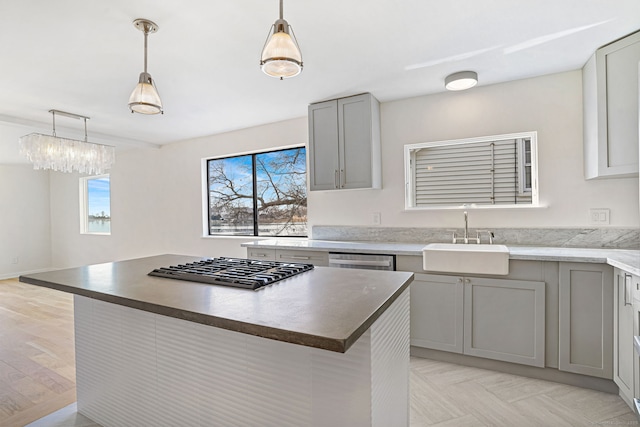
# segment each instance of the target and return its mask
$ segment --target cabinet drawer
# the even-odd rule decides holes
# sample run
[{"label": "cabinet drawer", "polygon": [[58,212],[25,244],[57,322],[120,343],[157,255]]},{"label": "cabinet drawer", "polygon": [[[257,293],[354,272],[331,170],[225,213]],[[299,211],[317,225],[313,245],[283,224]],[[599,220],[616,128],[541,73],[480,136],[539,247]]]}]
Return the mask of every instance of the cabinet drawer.
[{"label": "cabinet drawer", "polygon": [[279,250],[276,251],[275,260],[279,262],[304,263],[309,263],[318,266],[328,266],[328,253],[321,251],[308,251],[286,250]]},{"label": "cabinet drawer", "polygon": [[276,259],[276,249],[256,248],[247,248],[247,257],[250,259],[257,259],[270,260],[272,261]]}]

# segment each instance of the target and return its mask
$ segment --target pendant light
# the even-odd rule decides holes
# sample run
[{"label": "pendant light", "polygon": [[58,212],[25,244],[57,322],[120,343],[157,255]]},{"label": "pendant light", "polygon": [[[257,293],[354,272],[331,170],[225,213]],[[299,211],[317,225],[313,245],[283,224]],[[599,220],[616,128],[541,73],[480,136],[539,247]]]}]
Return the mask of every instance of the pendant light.
[{"label": "pendant light", "polygon": [[135,27],[144,33],[144,70],[139,77],[139,82],[134,89],[129,99],[129,107],[132,113],[136,112],[144,114],[163,114],[162,102],[158,93],[151,75],[147,71],[147,44],[148,34],[156,32],[159,27],[154,23],[146,19],[136,19],[133,23]]},{"label": "pendant light", "polygon": [[279,19],[275,21],[268,33],[267,39],[263,48],[260,63],[262,71],[268,75],[281,79],[296,76],[302,71],[303,65],[301,52],[292,28],[287,21],[283,19],[283,0],[280,0],[280,12]]},{"label": "pendant light", "polygon": [[445,88],[452,91],[456,91],[465,90],[470,88],[476,85],[478,81],[477,73],[472,71],[464,71],[460,72],[454,73],[445,78]]}]

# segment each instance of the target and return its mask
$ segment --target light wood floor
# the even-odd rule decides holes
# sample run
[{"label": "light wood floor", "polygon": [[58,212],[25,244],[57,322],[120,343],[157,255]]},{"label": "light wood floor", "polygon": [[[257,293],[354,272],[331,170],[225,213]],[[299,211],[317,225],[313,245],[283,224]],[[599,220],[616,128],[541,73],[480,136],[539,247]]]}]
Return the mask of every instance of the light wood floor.
[{"label": "light wood floor", "polygon": [[6,427],[21,426],[42,417],[75,401],[75,369],[72,295],[44,288],[21,283],[16,279],[0,280],[0,426]]},{"label": "light wood floor", "polygon": [[[419,358],[411,358],[411,427],[430,426],[550,426],[621,426],[638,425],[632,412],[618,396],[561,384]],[[73,318],[72,295],[21,283],[14,279],[0,281],[0,427],[21,427],[75,401],[75,380],[73,342]]]}]

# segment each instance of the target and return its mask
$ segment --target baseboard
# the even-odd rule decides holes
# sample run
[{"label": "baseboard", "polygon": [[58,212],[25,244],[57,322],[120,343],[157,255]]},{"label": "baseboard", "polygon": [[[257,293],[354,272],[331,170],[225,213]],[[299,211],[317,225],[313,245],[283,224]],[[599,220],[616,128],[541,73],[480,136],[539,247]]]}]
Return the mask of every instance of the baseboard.
[{"label": "baseboard", "polygon": [[41,268],[43,269],[39,269],[19,272],[14,272],[10,273],[0,274],[0,280],[13,279],[17,279],[20,277],[19,276],[38,273],[48,271],[56,270],[56,268]]},{"label": "baseboard", "polygon": [[614,394],[619,394],[619,389],[615,383],[611,380],[567,372],[561,371],[555,368],[541,368],[465,355],[411,346],[411,356],[424,358],[467,366],[507,373],[532,378],[546,380],[609,393]]}]

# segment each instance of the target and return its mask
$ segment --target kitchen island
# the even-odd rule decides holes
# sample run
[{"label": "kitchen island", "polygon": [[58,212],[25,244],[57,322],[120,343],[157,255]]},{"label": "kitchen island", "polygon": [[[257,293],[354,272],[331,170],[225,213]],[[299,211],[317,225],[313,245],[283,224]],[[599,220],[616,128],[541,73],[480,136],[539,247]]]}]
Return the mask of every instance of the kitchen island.
[{"label": "kitchen island", "polygon": [[413,278],[411,273],[383,271],[349,270],[318,267],[256,291],[147,276],[150,271],[159,267],[194,261],[200,258],[180,255],[163,255],[21,276],[20,281],[74,293],[78,412],[106,427],[113,425],[300,426],[305,425],[393,426],[409,425],[409,285]]}]

